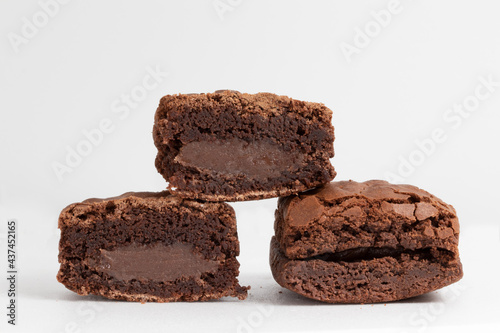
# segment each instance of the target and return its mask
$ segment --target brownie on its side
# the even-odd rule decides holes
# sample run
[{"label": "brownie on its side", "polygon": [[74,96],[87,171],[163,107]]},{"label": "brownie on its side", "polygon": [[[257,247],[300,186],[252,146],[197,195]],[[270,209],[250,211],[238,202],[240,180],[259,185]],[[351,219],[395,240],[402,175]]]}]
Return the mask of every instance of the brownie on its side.
[{"label": "brownie on its side", "polygon": [[233,91],[219,91],[210,94],[168,95],[163,97],[156,112],[153,133],[155,145],[158,149],[156,164],[157,169],[169,183],[169,187],[177,196],[212,201],[236,201],[268,198],[300,192],[331,181],[336,174],[329,160],[334,154],[333,148],[334,130],[331,124],[332,112],[322,104],[301,101],[268,93],[246,94]]},{"label": "brownie on its side", "polygon": [[236,257],[239,253],[239,247],[234,210],[226,203],[202,203],[178,198],[166,192],[156,193],[127,193],[118,197],[106,199],[92,199],[70,205],[62,211],[59,220],[61,235],[59,254],[60,270],[56,278],[69,289],[81,295],[95,294],[114,299],[145,302],[198,301],[217,299],[226,296],[246,298],[248,287],[243,287],[238,284],[239,264]]},{"label": "brownie on its side", "polygon": [[459,224],[454,208],[427,192],[410,185],[393,185],[379,179],[360,183],[349,181],[333,182],[322,187],[300,194],[279,199],[275,223],[275,235],[271,242],[270,264],[274,278],[282,286],[309,298],[331,303],[373,303],[399,300],[423,294],[443,287],[460,280],[463,274],[458,252]]}]

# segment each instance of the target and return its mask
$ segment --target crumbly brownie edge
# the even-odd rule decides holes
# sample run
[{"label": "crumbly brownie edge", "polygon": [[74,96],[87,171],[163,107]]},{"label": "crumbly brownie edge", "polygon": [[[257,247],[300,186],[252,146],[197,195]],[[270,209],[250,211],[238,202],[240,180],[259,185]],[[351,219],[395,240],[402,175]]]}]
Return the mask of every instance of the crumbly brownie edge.
[{"label": "crumbly brownie edge", "polygon": [[[238,193],[230,195],[216,194],[209,194],[205,193],[179,189],[169,184],[170,190],[178,196],[183,198],[199,200],[211,202],[230,202],[243,201],[258,200],[278,197],[287,196],[313,188],[320,185],[324,184],[324,181],[316,181],[307,185],[300,183],[296,183],[291,187],[286,187],[274,188],[269,190],[251,191],[238,191]],[[336,174],[334,170],[332,173],[332,180]]]},{"label": "crumbly brownie edge", "polygon": [[210,108],[213,110],[218,110],[230,108],[238,112],[259,114],[265,116],[272,116],[281,113],[283,108],[289,109],[313,121],[320,121],[331,120],[332,114],[331,110],[321,103],[301,101],[286,96],[269,93],[258,93],[254,94],[242,93],[234,91],[222,91],[222,92],[191,94],[184,94],[166,95],[161,98],[159,104],[158,111],[155,115],[155,121],[166,118],[169,110],[175,110],[189,108],[201,109],[204,108]]},{"label": "crumbly brownie edge", "polygon": [[[237,238],[234,210],[228,205],[224,203],[203,203],[180,199],[165,192],[160,194],[152,193],[129,193],[119,197],[107,199],[92,199],[79,203],[73,204],[64,209],[59,220],[61,235],[59,260],[61,265],[58,275],[58,280],[71,290],[83,295],[91,293],[104,296],[110,298],[143,301],[167,301],[178,300],[185,301],[214,299],[223,296],[233,296],[242,299],[246,297],[248,287],[241,287],[238,282],[239,264],[235,257],[239,254],[239,242]],[[214,274],[203,277],[204,281],[212,281],[215,287],[208,292],[199,286],[193,281],[180,281],[177,286],[172,283],[153,283],[141,285],[135,282],[135,288],[130,289],[127,284],[109,277],[105,278],[90,269],[87,264],[89,259],[88,252],[92,252],[89,244],[94,236],[96,225],[100,221],[94,217],[104,215],[105,219],[112,220],[116,214],[124,214],[123,210],[132,206],[145,210],[151,209],[165,212],[169,207],[176,207],[185,214],[195,215],[205,212],[217,219],[218,227],[224,234],[213,234],[217,237],[223,237],[220,241],[228,243],[216,251],[212,250],[201,249],[207,257],[216,255],[221,261],[218,271]],[[198,291],[192,295],[166,293],[162,296],[152,295],[150,291],[165,288],[173,292],[176,287]],[[160,238],[154,241],[166,241],[161,236],[147,235],[147,231],[144,227],[131,231],[130,237],[135,237],[139,234],[146,239]],[[81,218],[90,214],[94,214],[93,222]],[[131,218],[126,214],[122,223],[129,223]],[[106,237],[106,230],[101,230],[101,236]],[[156,232],[161,231],[161,227],[152,225],[157,228]],[[106,242],[115,242],[112,238]],[[119,245],[124,245],[123,240]]]}]

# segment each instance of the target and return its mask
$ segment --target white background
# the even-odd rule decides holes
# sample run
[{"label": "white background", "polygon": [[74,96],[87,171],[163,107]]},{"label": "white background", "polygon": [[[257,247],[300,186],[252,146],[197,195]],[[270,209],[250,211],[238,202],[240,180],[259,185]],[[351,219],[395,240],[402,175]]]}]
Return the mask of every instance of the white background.
[{"label": "white background", "polygon": [[[54,332],[149,331],[294,332],[319,330],[425,332],[479,329],[483,331],[500,331],[500,292],[498,288],[500,241],[498,155],[500,112],[500,4],[495,1],[290,1],[239,0],[175,1],[71,1],[57,6],[31,1],[2,1],[0,5],[0,269],[6,272],[6,221],[14,217],[18,222],[19,281],[18,324],[14,329],[6,324],[7,287],[3,272],[0,276],[0,330],[16,332]],[[459,284],[406,302],[374,305],[328,305],[310,301],[280,288],[272,279],[267,260],[276,199],[233,204],[237,212],[241,249],[241,284],[253,286],[246,301],[227,300],[192,304],[140,304],[108,301],[95,297],[80,297],[68,291],[54,279],[57,272],[58,213],[65,205],[91,197],[107,197],[133,190],[162,190],[166,184],[154,167],[155,150],[151,134],[154,113],[160,97],[169,93],[210,92],[219,89],[231,89],[252,93],[265,91],[323,103],[332,109],[336,132],[334,165],[338,172],[337,180],[394,179],[419,186],[457,207],[462,227],[460,248],[466,276]],[[86,155],[58,178],[53,166],[67,164],[68,151],[87,147]],[[103,121],[112,127],[89,147],[84,132],[94,133]],[[121,99],[135,92],[136,101],[127,107]],[[156,83],[146,77],[151,70],[161,72]],[[440,142],[428,143],[437,130]],[[484,80],[498,82],[486,88]],[[349,57],[342,49],[356,50]],[[150,89],[141,88],[145,77]],[[461,104],[464,113],[454,113]]]}]

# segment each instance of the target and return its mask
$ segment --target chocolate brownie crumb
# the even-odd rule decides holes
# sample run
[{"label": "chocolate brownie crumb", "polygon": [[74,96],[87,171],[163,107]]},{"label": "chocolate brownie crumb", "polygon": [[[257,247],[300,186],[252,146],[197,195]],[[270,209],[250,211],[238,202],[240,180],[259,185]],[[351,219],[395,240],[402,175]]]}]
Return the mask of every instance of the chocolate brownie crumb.
[{"label": "chocolate brownie crumb", "polygon": [[106,199],[92,199],[70,205],[63,210],[59,219],[61,234],[59,260],[61,264],[57,279],[69,289],[81,295],[95,294],[114,299],[145,302],[196,301],[216,299],[227,296],[246,298],[249,287],[241,287],[238,282],[239,264],[236,258],[239,252],[235,215],[233,209],[225,203],[205,203],[178,198],[165,191],[160,193],[128,193],[118,197]]},{"label": "chocolate brownie crumb", "polygon": [[309,189],[328,182],[334,178],[336,173],[330,162],[334,154],[333,148],[334,130],[331,123],[332,112],[322,104],[301,101],[268,93],[246,94],[227,90],[209,94],[177,95],[168,95],[162,98],[156,113],[153,134],[158,153],[155,166],[178,196],[211,201],[235,201],[259,199],[286,195]]}]

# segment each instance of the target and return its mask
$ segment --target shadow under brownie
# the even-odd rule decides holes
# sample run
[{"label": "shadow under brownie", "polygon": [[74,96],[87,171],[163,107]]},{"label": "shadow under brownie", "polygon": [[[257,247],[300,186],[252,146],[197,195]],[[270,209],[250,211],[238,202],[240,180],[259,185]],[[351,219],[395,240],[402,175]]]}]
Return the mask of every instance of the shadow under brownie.
[{"label": "shadow under brownie", "polygon": [[332,303],[368,303],[394,301],[415,296],[441,288],[459,280],[463,274],[458,252],[459,223],[454,208],[429,193],[409,185],[393,185],[383,181],[374,180],[363,183],[351,181],[333,182],[317,189],[280,199],[275,216],[275,235],[271,242],[270,264],[274,278],[282,286],[309,298]]},{"label": "shadow under brownie", "polygon": [[169,188],[182,197],[213,201],[235,201],[259,199],[281,196],[299,192],[331,181],[336,174],[329,160],[333,155],[334,128],[331,124],[332,112],[322,104],[301,101],[268,93],[246,94],[233,91],[220,91],[208,94],[168,95],[163,97],[156,112],[153,133],[155,145],[158,149],[156,164],[157,169],[169,183]]},{"label": "shadow under brownie", "polygon": [[248,287],[243,287],[238,284],[239,264],[236,257],[239,253],[239,247],[234,210],[226,203],[202,203],[178,198],[166,192],[156,193],[127,193],[118,197],[106,199],[92,199],[70,205],[62,211],[59,220],[61,235],[59,250],[60,269],[56,279],[69,289],[81,295],[95,294],[114,299],[145,302],[201,301],[230,296],[246,299]]}]

